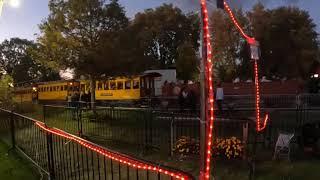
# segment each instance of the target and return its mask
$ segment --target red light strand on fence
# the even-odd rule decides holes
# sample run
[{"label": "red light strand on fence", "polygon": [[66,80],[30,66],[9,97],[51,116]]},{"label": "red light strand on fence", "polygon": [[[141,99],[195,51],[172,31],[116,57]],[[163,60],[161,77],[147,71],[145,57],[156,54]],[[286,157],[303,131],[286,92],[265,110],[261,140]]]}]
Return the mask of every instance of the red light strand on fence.
[{"label": "red light strand on fence", "polygon": [[178,173],[171,170],[170,170],[149,164],[118,154],[108,151],[107,150],[89,143],[86,141],[78,137],[73,136],[65,132],[60,130],[47,127],[44,123],[40,122],[35,122],[36,125],[43,130],[52,134],[62,137],[66,139],[71,140],[86,148],[87,148],[101,155],[118,162],[118,163],[129,166],[135,169],[146,170],[155,172],[169,176],[175,179],[181,180],[185,180],[189,179],[189,176],[184,174]]},{"label": "red light strand on fence", "polygon": [[206,50],[206,58],[205,56],[206,62],[206,81],[208,89],[207,95],[206,99],[210,101],[206,103],[206,112],[209,112],[206,118],[207,129],[206,134],[206,144],[205,161],[206,159],[205,166],[205,179],[209,179],[210,177],[211,158],[212,154],[211,150],[213,135],[214,115],[214,99],[213,78],[213,74],[212,70],[213,66],[212,59],[212,54],[211,41],[209,27],[209,20],[207,8],[206,0],[201,0],[202,17],[203,27],[203,46],[205,46]]},{"label": "red light strand on fence", "polygon": [[[254,60],[254,70],[255,86],[256,104],[256,130],[259,132],[263,131],[266,127],[267,123],[269,119],[269,115],[267,113],[265,116],[263,124],[261,124],[260,115],[261,115],[260,106],[260,85],[259,81],[258,64],[257,60]],[[247,35],[239,24],[234,15],[230,7],[229,6],[225,0],[224,2],[224,6],[232,21],[239,31],[240,33],[246,40],[250,45],[255,44],[256,44],[256,39]]]}]

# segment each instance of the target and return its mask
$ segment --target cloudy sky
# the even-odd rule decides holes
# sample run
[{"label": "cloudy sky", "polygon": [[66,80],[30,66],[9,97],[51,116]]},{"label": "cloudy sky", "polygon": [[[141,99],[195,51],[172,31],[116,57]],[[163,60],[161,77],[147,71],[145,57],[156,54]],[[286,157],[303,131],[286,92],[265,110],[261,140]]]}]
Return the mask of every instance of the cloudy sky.
[{"label": "cloudy sky", "polygon": [[[2,12],[2,17],[0,17],[0,41],[13,37],[17,37],[31,39],[35,39],[34,34],[39,33],[38,26],[37,26],[48,14],[48,0],[21,0],[20,8],[15,8],[5,5]],[[125,8],[127,12],[128,16],[132,17],[135,13],[144,9],[158,6],[164,3],[172,3],[184,10],[189,11],[198,9],[198,0],[119,0]],[[318,31],[320,34],[320,13],[319,9],[320,5],[320,0],[261,0],[260,1],[270,8],[272,8],[283,5],[288,4],[296,5],[305,10],[308,11],[318,26]],[[250,9],[252,5],[260,0],[227,0],[235,6],[240,7],[244,9]],[[212,2],[211,8],[214,8],[215,0],[208,0]]]}]

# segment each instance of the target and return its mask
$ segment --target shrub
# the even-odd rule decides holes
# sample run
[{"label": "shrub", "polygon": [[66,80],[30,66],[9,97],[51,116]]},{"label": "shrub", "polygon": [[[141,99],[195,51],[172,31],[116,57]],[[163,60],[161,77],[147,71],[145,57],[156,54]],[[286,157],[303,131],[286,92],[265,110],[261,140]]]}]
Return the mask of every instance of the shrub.
[{"label": "shrub", "polygon": [[[228,159],[236,159],[242,157],[243,153],[243,145],[241,141],[235,137],[230,137],[232,138],[218,138],[214,141],[212,149],[214,156],[227,158]],[[200,145],[199,141],[191,138],[189,137],[183,136],[179,138],[174,147],[173,150],[174,153],[178,154],[183,157],[194,155],[198,155],[200,151]]]}]

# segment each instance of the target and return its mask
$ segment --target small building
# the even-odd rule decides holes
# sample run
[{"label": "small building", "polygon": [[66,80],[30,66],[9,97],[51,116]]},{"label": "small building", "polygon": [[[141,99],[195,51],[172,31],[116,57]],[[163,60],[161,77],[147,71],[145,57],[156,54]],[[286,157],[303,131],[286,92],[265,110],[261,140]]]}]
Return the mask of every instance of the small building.
[{"label": "small building", "polygon": [[148,70],[143,73],[158,73],[162,75],[160,77],[155,77],[155,96],[161,96],[162,94],[162,87],[166,81],[169,83],[176,83],[177,81],[177,76],[176,69],[161,69],[157,70]]}]

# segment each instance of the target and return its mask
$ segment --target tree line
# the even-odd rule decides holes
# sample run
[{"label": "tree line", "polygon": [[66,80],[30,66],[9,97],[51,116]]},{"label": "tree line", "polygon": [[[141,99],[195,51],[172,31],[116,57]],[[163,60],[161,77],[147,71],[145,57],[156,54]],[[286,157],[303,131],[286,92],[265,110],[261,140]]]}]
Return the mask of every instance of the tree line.
[{"label": "tree line", "polygon": [[[266,77],[271,80],[280,79],[296,79],[307,80],[314,71],[314,67],[319,66],[320,57],[319,44],[319,40],[315,24],[307,12],[296,7],[291,6],[287,7],[281,7],[273,9],[266,9],[260,2],[253,7],[251,11],[245,12],[241,10],[235,10],[235,16],[248,34],[255,38],[260,42],[261,54],[260,67],[261,75]],[[220,80],[225,81],[231,81],[237,78],[244,80],[252,79],[253,69],[253,64],[250,59],[250,53],[248,45],[235,28],[227,14],[219,10],[215,10],[211,16],[213,36],[212,40],[214,45],[213,50],[215,58],[216,73]]]},{"label": "tree line", "polygon": [[[198,54],[200,38],[200,24],[199,15],[195,13],[186,13],[170,4],[164,4],[153,9],[148,9],[138,13],[131,19],[126,16],[125,9],[119,4],[118,0],[49,0],[49,6],[50,14],[39,26],[41,32],[36,42],[15,38],[3,42],[0,46],[0,71],[12,76],[15,82],[21,82],[33,80],[42,81],[59,79],[59,71],[70,68],[75,70],[76,77],[85,76],[93,82],[98,78],[126,75],[136,75],[148,69],[177,68],[178,79],[187,80],[197,80],[199,59]],[[312,68],[319,64],[319,41],[315,25],[307,12],[295,7],[281,7],[274,9],[267,9],[261,4],[257,4],[249,11],[235,10],[236,17],[244,27],[245,31],[258,40],[261,45],[261,74],[271,79],[292,78],[299,78],[304,79],[308,78]],[[244,80],[252,78],[252,65],[249,54],[249,48],[245,41],[236,30],[226,13],[218,9],[213,11],[210,17],[216,77],[222,81],[231,81],[236,78]],[[94,89],[94,82],[90,88]]]}]

